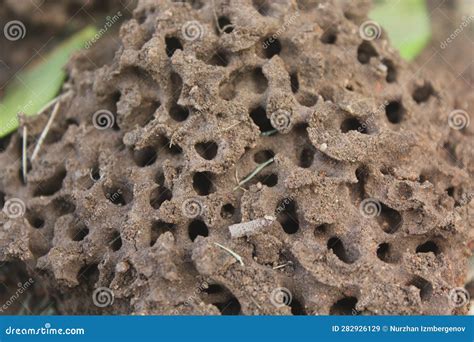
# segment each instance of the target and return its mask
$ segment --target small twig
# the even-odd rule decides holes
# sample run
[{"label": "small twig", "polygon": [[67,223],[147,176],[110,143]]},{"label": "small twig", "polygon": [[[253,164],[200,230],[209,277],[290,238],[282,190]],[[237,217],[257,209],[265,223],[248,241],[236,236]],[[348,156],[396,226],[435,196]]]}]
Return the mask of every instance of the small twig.
[{"label": "small twig", "polygon": [[287,266],[293,264],[291,263],[293,262],[289,261],[285,263],[284,264],[273,267],[273,270],[275,270],[286,267]]},{"label": "small twig", "polygon": [[261,133],[261,136],[270,136],[278,132],[278,131],[279,130],[275,129],[273,130],[272,130],[264,132]]},{"label": "small twig", "polygon": [[250,298],[255,305],[260,309],[262,309],[262,308],[252,296],[250,296]]},{"label": "small twig", "polygon": [[48,133],[53,122],[59,111],[60,102],[58,100],[55,104],[53,111],[45,127],[42,132],[33,152],[31,159],[33,161],[36,157]]},{"label": "small twig", "polygon": [[36,114],[37,115],[41,114],[42,113],[53,105],[58,102],[58,100],[64,95],[60,95],[55,98],[42,107]]},{"label": "small twig", "polygon": [[245,266],[243,262],[243,261],[242,257],[233,251],[226,247],[218,243],[214,242],[215,245],[223,249],[233,256],[242,266]]},{"label": "small twig", "polygon": [[234,224],[228,227],[232,238],[237,238],[245,236],[251,236],[256,234],[260,232],[264,228],[269,225],[277,219],[271,215],[267,215],[262,218],[256,219],[242,223]]},{"label": "small twig", "polygon": [[240,124],[241,123],[239,120],[238,122],[222,130],[221,132],[225,132]]},{"label": "small twig", "polygon": [[22,153],[22,173],[25,184],[27,183],[27,128],[25,125],[23,128],[23,134]]},{"label": "small twig", "polygon": [[274,162],[274,158],[272,158],[257,166],[257,168],[248,176],[241,181],[239,183],[233,190],[235,191],[236,190],[245,184],[258,174],[259,172],[265,168],[265,167]]},{"label": "small twig", "polygon": [[231,24],[228,24],[226,25],[222,28],[220,27],[219,22],[218,16],[216,10],[215,2],[216,1],[212,0],[213,13],[217,29],[218,29],[220,34],[222,34],[228,27],[233,28],[235,28],[235,25]]}]

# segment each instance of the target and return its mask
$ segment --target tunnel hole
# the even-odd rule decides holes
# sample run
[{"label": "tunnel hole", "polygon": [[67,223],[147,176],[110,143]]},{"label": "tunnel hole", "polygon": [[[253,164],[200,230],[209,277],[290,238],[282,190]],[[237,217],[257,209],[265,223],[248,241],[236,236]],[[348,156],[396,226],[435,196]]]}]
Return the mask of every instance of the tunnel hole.
[{"label": "tunnel hole", "polygon": [[270,8],[269,0],[252,0],[253,7],[263,16],[267,16],[269,12]]},{"label": "tunnel hole", "polygon": [[351,131],[356,131],[363,134],[368,134],[367,125],[359,120],[360,119],[353,117],[349,117],[351,118],[346,118],[341,124],[340,128],[342,133],[347,133]]},{"label": "tunnel hole", "polygon": [[388,83],[392,83],[396,81],[397,79],[397,71],[394,63],[389,59],[386,59],[386,58],[382,60],[382,63],[387,67],[387,71],[386,80]]},{"label": "tunnel hole", "polygon": [[217,24],[218,22],[218,34],[222,32],[228,34],[234,31],[234,26],[231,22],[229,18],[225,16],[220,16],[218,19]]},{"label": "tunnel hole", "polygon": [[201,220],[194,220],[189,224],[188,229],[188,235],[192,242],[193,241],[199,236],[207,237],[209,235],[209,231],[207,225]]},{"label": "tunnel hole", "polygon": [[295,94],[299,91],[299,81],[297,72],[294,72],[290,74],[290,83],[292,92]]},{"label": "tunnel hole", "polygon": [[142,167],[150,166],[150,165],[154,164],[157,158],[157,154],[154,147],[149,146],[135,151],[133,151],[133,159],[137,166]]},{"label": "tunnel hole", "polygon": [[72,197],[68,195],[64,195],[56,198],[52,201],[52,206],[57,217],[60,217],[69,214],[73,213],[76,209],[76,206],[73,201]]},{"label": "tunnel hole", "polygon": [[55,173],[52,177],[46,179],[40,182],[36,187],[33,194],[34,197],[45,196],[50,196],[61,190],[63,181],[66,176],[66,169],[61,169]]},{"label": "tunnel hole", "polygon": [[96,163],[90,170],[90,178],[95,182],[99,181],[101,178],[100,169],[98,165]]},{"label": "tunnel hole", "polygon": [[219,66],[224,67],[228,66],[229,62],[229,57],[228,53],[222,50],[218,50],[216,53],[215,52],[207,62],[207,64],[215,66]]},{"label": "tunnel hole", "polygon": [[330,309],[330,315],[358,315],[359,313],[356,309],[356,305],[358,301],[356,297],[344,297],[332,305]]},{"label": "tunnel hole", "polygon": [[290,304],[289,304],[291,309],[291,313],[296,316],[300,316],[307,315],[305,308],[305,306],[296,298],[292,298],[292,300]]},{"label": "tunnel hole", "polygon": [[394,124],[397,124],[401,122],[404,116],[405,112],[405,110],[401,102],[397,101],[390,101],[385,108],[385,111],[388,121]]},{"label": "tunnel hole", "polygon": [[39,213],[31,211],[27,211],[27,213],[26,217],[31,226],[36,229],[40,229],[44,227],[45,223],[45,221],[44,219]]},{"label": "tunnel hole", "polygon": [[110,187],[104,187],[104,194],[107,199],[113,204],[118,206],[122,206],[126,205],[132,201],[133,195],[131,187],[120,183],[115,184]]},{"label": "tunnel hole", "polygon": [[199,155],[203,158],[207,160],[211,160],[215,158],[217,154],[218,150],[218,145],[213,141],[206,141],[204,142],[200,142],[195,145],[195,149]]},{"label": "tunnel hole", "polygon": [[235,212],[235,207],[231,204],[229,203],[222,206],[221,211],[221,217],[224,219],[228,219],[232,218]]},{"label": "tunnel hole", "polygon": [[314,230],[314,235],[315,237],[319,237],[324,235],[328,233],[330,230],[330,226],[332,225],[328,224],[324,223],[324,224],[317,225]]},{"label": "tunnel hole", "polygon": [[210,194],[216,191],[215,187],[213,183],[214,175],[210,172],[205,171],[203,172],[196,172],[193,177],[193,187],[197,194],[201,196],[205,196]]},{"label": "tunnel hole", "polygon": [[280,40],[271,35],[267,37],[266,37],[263,42],[263,49],[264,57],[268,59],[270,59],[274,56],[280,54],[282,47]]},{"label": "tunnel hole", "polygon": [[357,52],[357,57],[358,61],[362,64],[366,64],[370,62],[370,58],[379,56],[375,49],[371,43],[367,41],[363,41],[359,46]]},{"label": "tunnel hole", "polygon": [[398,261],[398,257],[395,255],[392,247],[391,244],[385,242],[378,245],[376,252],[377,257],[382,261],[386,263],[394,263]]},{"label": "tunnel hole", "polygon": [[254,108],[250,113],[250,116],[252,120],[259,128],[262,133],[265,132],[271,131],[274,129],[269,118],[267,117],[266,110],[261,106]]},{"label": "tunnel hole", "polygon": [[100,272],[98,268],[98,265],[94,263],[95,264],[87,265],[83,266],[79,271],[78,276],[78,282],[82,284],[86,284],[88,287],[92,288],[97,282],[99,280]]},{"label": "tunnel hole", "polygon": [[290,198],[285,198],[279,203],[276,209],[277,213],[277,219],[285,232],[285,233],[290,234],[295,234],[300,229],[297,213],[296,211],[297,207],[296,201]]},{"label": "tunnel hole", "polygon": [[150,237],[150,246],[153,246],[159,237],[163,234],[167,232],[172,232],[174,231],[176,226],[173,224],[165,222],[161,220],[157,220],[152,222],[151,226]]},{"label": "tunnel hole", "polygon": [[328,250],[332,250],[332,251],[339,259],[345,263],[350,264],[354,262],[355,262],[356,258],[348,253],[348,252],[345,247],[343,242],[340,238],[336,237],[333,237],[328,240],[327,245]]},{"label": "tunnel hole", "polygon": [[273,187],[277,185],[278,181],[278,175],[274,173],[271,173],[267,175],[259,175],[257,178],[258,182],[259,182],[269,187]]},{"label": "tunnel hole", "polygon": [[438,245],[433,241],[429,240],[431,241],[426,241],[425,243],[418,245],[416,249],[416,253],[430,253],[430,252],[436,255],[437,255],[440,253],[440,249]]},{"label": "tunnel hole", "polygon": [[89,230],[85,224],[81,223],[76,223],[71,227],[70,231],[69,236],[71,240],[76,242],[84,240],[87,235],[89,234]]},{"label": "tunnel hole", "polygon": [[413,93],[412,96],[415,101],[419,104],[424,103],[422,102],[427,102],[431,96],[434,96],[434,90],[431,84],[427,82],[426,82],[421,86],[416,88]]},{"label": "tunnel hole", "polygon": [[163,186],[159,186],[152,190],[152,191],[150,195],[150,200],[149,202],[152,208],[157,209],[159,209],[164,202],[166,201],[170,201],[172,198],[172,193],[167,187]]},{"label": "tunnel hole", "polygon": [[312,165],[314,161],[316,150],[313,145],[306,145],[301,151],[299,158],[299,166],[303,168],[310,168]]},{"label": "tunnel hole", "polygon": [[0,153],[1,153],[5,152],[10,144],[13,133],[8,135],[7,135],[4,137],[0,138]]},{"label": "tunnel hole", "polygon": [[0,210],[2,210],[4,206],[5,202],[5,198],[6,196],[4,192],[0,191]]},{"label": "tunnel hole", "polygon": [[320,39],[323,44],[335,44],[337,39],[337,31],[335,30],[336,29],[332,27],[325,30]]},{"label": "tunnel hole", "polygon": [[114,252],[119,251],[122,246],[122,241],[121,237],[120,232],[115,230],[112,234],[108,244]]},{"label": "tunnel hole", "polygon": [[419,289],[420,298],[422,302],[428,301],[430,299],[433,292],[433,288],[431,283],[425,279],[421,277],[417,276],[415,276],[406,284],[409,286],[413,286]]},{"label": "tunnel hole", "polygon": [[271,159],[272,158],[274,158],[275,154],[272,150],[268,149],[263,150],[259,151],[258,152],[254,154],[254,159],[255,163],[260,164],[264,163]]},{"label": "tunnel hole", "polygon": [[183,50],[183,47],[179,39],[175,37],[167,37],[165,38],[166,52],[167,56],[171,58],[177,49],[178,50]]},{"label": "tunnel hole", "polygon": [[380,215],[377,216],[377,220],[383,231],[389,234],[393,234],[398,231],[402,224],[402,218],[399,212],[389,207],[382,203],[380,203],[381,208]]},{"label": "tunnel hole", "polygon": [[175,105],[172,105],[169,111],[169,114],[172,119],[178,122],[182,122],[186,120],[188,118],[189,114],[189,110],[185,107],[181,106],[177,104],[173,104]]}]

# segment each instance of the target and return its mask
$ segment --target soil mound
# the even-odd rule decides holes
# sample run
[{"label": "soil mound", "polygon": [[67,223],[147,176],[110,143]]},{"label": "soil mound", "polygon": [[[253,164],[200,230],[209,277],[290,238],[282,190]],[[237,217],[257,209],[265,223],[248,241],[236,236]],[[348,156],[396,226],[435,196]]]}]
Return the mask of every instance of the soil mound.
[{"label": "soil mound", "polygon": [[[464,312],[450,297],[452,290],[464,283],[472,210],[469,174],[473,170],[472,127],[453,120],[453,101],[430,77],[402,61],[383,35],[376,40],[360,32],[360,14],[345,10],[331,1],[250,0],[234,1],[140,1],[133,17],[121,27],[121,46],[112,62],[98,68],[85,53],[70,62],[67,94],[60,98],[60,111],[37,158],[31,161],[26,184],[20,175],[21,137],[19,132],[2,141],[4,152],[0,154],[0,186],[3,210],[0,216],[0,261],[22,260],[40,275],[58,301],[58,310],[63,313],[208,314],[450,314]],[[43,116],[27,121],[29,156],[49,117]],[[11,215],[12,199],[19,199],[25,215]],[[97,302],[97,293],[108,294],[107,307]],[[232,238],[229,226],[244,223],[233,230],[247,235]]]}]

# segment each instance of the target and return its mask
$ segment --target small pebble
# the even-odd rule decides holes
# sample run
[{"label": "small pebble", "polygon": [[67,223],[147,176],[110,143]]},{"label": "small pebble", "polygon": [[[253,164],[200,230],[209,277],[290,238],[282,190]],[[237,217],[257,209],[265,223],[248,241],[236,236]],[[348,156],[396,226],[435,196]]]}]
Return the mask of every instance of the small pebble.
[{"label": "small pebble", "polygon": [[324,152],[325,151],[327,150],[327,145],[328,144],[324,143],[320,145],[320,150]]}]

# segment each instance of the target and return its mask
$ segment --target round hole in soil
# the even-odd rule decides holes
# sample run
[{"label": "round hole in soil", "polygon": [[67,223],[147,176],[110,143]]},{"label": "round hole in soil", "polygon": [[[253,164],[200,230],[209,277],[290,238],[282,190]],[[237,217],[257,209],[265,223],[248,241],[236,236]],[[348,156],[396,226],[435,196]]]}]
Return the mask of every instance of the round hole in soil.
[{"label": "round hole in soil", "polygon": [[391,101],[393,102],[389,102],[385,108],[385,110],[388,121],[394,124],[397,124],[401,122],[403,118],[405,111],[402,105],[399,101]]},{"label": "round hole in soil", "polygon": [[269,36],[263,40],[263,49],[264,55],[267,59],[271,59],[274,56],[280,54],[282,47],[281,43],[278,39],[271,37],[273,36]]},{"label": "round hole in soil", "polygon": [[176,104],[170,108],[169,113],[170,117],[174,120],[178,122],[180,122],[184,121],[188,118],[189,114],[189,110],[186,108]]},{"label": "round hole in soil", "polygon": [[209,234],[208,228],[206,224],[203,221],[199,220],[194,220],[189,224],[188,228],[188,232],[189,238],[193,241],[199,236],[207,237]]},{"label": "round hole in soil", "polygon": [[70,232],[70,237],[72,241],[76,241],[76,242],[84,240],[85,237],[89,234],[89,230],[84,224],[80,223],[80,224],[73,226],[73,227]]},{"label": "round hole in soil", "polygon": [[193,177],[193,187],[197,194],[201,196],[205,196],[215,192],[215,188],[213,184],[213,179],[214,177],[212,173],[208,172],[196,172]]},{"label": "round hole in soil", "polygon": [[126,205],[131,202],[133,198],[133,194],[131,188],[127,186],[120,184],[122,185],[116,185],[106,188],[104,188],[104,194],[107,199],[112,203],[118,206],[122,206]]},{"label": "round hole in soil", "polygon": [[195,145],[195,149],[199,155],[203,158],[207,160],[211,160],[215,158],[217,154],[218,150],[218,145],[213,141],[207,141],[205,142],[198,143]]},{"label": "round hole in soil", "polygon": [[234,27],[229,18],[224,16],[222,16],[218,18],[218,26],[219,30],[221,30],[225,33],[229,34],[230,33],[234,30]]},{"label": "round hole in soil", "polygon": [[254,159],[255,163],[260,164],[267,162],[269,160],[275,156],[275,154],[272,150],[266,149],[268,150],[262,150],[254,154]]},{"label": "round hole in soil", "polygon": [[118,251],[122,246],[122,241],[120,233],[118,231],[114,231],[109,242],[109,244],[112,250],[114,251]]},{"label": "round hole in soil", "polygon": [[433,241],[428,241],[424,243],[419,245],[416,249],[416,253],[430,253],[430,252],[436,255],[440,254],[440,250],[437,244]]},{"label": "round hole in soil", "polygon": [[320,39],[323,44],[335,44],[337,39],[337,32],[332,28],[328,28],[323,34]]},{"label": "round hole in soil", "polygon": [[357,315],[358,311],[356,310],[357,298],[355,297],[346,297],[339,300],[331,306],[330,311],[330,315]]},{"label": "round hole in soil", "polygon": [[154,148],[150,146],[151,147],[146,147],[142,149],[133,151],[133,158],[137,166],[142,167],[150,166],[150,165],[154,164],[157,158],[157,156],[156,152]]},{"label": "round hole in soil", "polygon": [[167,188],[163,186],[159,186],[152,191],[150,197],[150,205],[155,209],[159,209],[164,202],[172,199],[172,192]]},{"label": "round hole in soil", "polygon": [[43,218],[36,214],[29,214],[28,216],[27,214],[27,219],[32,227],[36,229],[39,229],[44,227],[45,222]]},{"label": "round hole in soil", "polygon": [[367,125],[363,124],[360,120],[354,117],[350,117],[352,118],[348,118],[343,121],[340,127],[342,133],[347,133],[350,131],[356,131],[363,134],[368,134],[367,127]]},{"label": "round hole in soil", "polygon": [[229,203],[222,206],[221,211],[221,217],[225,219],[231,219],[235,212],[235,207],[231,204]]}]

